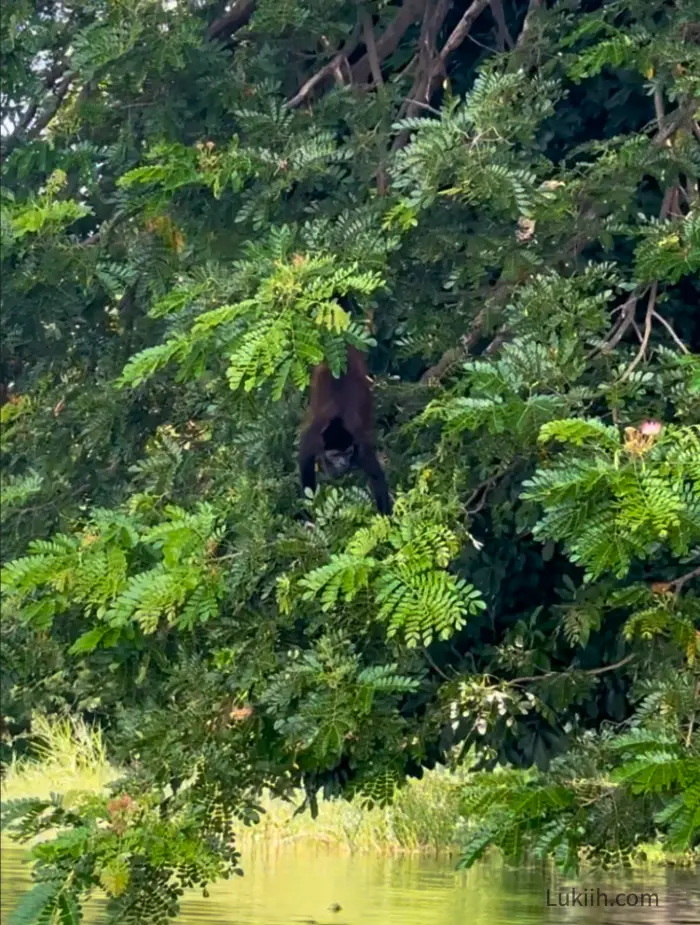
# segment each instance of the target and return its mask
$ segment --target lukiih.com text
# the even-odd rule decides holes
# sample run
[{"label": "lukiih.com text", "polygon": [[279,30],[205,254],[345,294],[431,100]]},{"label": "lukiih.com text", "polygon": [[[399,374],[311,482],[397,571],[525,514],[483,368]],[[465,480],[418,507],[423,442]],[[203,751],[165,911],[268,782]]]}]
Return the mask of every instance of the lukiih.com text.
[{"label": "lukiih.com text", "polygon": [[659,907],[659,898],[657,893],[644,892],[638,893],[633,892],[627,893],[623,892],[615,893],[592,888],[582,889],[571,888],[567,889],[551,890],[547,888],[546,893],[546,905],[554,907],[604,907],[608,906],[641,907]]}]

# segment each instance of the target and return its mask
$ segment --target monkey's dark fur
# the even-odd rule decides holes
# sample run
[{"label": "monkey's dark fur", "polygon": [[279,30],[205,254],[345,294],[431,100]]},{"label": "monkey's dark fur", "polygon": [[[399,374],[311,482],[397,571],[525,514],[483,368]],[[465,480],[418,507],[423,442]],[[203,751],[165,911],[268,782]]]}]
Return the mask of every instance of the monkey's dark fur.
[{"label": "monkey's dark fur", "polygon": [[309,412],[302,432],[299,460],[302,489],[316,490],[315,461],[319,458],[326,473],[333,478],[341,476],[351,469],[362,469],[368,477],[379,513],[389,515],[392,509],[386,478],[373,446],[373,402],[364,355],[356,348],[348,346],[346,371],[338,378],[334,378],[328,366],[323,363],[314,369],[312,375]]}]

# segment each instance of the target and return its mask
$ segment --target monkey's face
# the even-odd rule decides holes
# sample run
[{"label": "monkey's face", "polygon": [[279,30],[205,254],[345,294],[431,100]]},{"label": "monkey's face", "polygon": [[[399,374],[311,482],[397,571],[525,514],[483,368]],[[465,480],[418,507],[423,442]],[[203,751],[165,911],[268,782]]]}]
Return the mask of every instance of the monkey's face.
[{"label": "monkey's face", "polygon": [[339,478],[349,471],[352,466],[353,459],[354,447],[350,446],[349,448],[341,450],[333,449],[328,449],[324,451],[321,458],[324,471],[331,478]]},{"label": "monkey's face", "polygon": [[323,432],[323,438],[324,448],[321,457],[321,463],[326,475],[332,478],[340,478],[352,467],[355,453],[355,443],[352,435],[345,426],[341,417],[335,416]]}]

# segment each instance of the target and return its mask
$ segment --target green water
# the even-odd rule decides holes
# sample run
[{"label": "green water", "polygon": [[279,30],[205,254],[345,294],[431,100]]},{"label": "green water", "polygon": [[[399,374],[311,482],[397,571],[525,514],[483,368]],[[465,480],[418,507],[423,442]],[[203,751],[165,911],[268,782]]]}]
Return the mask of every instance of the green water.
[{"label": "green water", "polygon": [[[212,887],[209,899],[193,893],[185,899],[180,922],[219,925],[286,925],[313,921],[325,925],[585,925],[700,925],[700,872],[656,869],[621,880],[597,877],[570,882],[553,879],[539,872],[509,870],[491,863],[463,873],[455,873],[449,861],[420,858],[388,858],[369,855],[338,855],[319,849],[288,850],[273,852],[258,851],[246,857],[246,876]],[[573,886],[579,890],[600,888],[612,896],[620,893],[658,893],[658,907],[547,907],[547,887],[551,904],[558,902],[559,892]],[[1,920],[5,924],[19,894],[28,887],[22,852],[5,844],[2,856],[2,879]],[[86,917],[87,925],[93,925],[101,919],[97,902]],[[333,903],[342,906],[338,912],[330,910]]]}]

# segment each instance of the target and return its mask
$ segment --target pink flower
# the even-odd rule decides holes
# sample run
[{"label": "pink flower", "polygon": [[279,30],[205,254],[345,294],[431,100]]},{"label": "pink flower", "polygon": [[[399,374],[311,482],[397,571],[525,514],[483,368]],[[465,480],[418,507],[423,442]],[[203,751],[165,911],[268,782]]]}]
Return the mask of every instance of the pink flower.
[{"label": "pink flower", "polygon": [[642,423],[639,429],[640,433],[645,436],[657,436],[660,432],[662,428],[662,424],[658,421],[649,420]]}]

